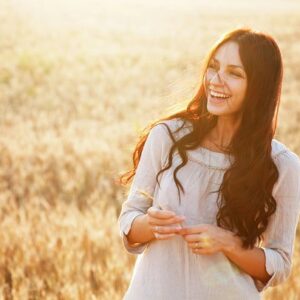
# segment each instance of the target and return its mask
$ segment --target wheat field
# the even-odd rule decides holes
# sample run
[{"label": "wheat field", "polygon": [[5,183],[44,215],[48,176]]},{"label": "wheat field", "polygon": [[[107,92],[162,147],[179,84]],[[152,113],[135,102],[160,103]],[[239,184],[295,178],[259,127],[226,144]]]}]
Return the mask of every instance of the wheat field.
[{"label": "wheat field", "polygon": [[[108,300],[121,299],[128,286],[136,257],[125,252],[118,233],[117,218],[129,188],[116,185],[116,178],[131,167],[131,155],[141,130],[150,122],[167,114],[176,104],[185,103],[193,96],[198,85],[198,77],[201,61],[206,52],[223,32],[244,24],[268,32],[276,38],[282,51],[284,63],[284,83],[276,137],[300,156],[300,107],[299,102],[300,80],[300,2],[289,0],[266,2],[254,0],[249,3],[234,0],[226,1],[217,0],[210,4],[205,1],[157,0],[144,2],[135,0],[63,0],[44,1],[34,0],[0,0],[0,217],[0,299]],[[266,291],[263,299],[300,299],[300,280],[299,229],[295,246],[292,274],[284,284]]]}]

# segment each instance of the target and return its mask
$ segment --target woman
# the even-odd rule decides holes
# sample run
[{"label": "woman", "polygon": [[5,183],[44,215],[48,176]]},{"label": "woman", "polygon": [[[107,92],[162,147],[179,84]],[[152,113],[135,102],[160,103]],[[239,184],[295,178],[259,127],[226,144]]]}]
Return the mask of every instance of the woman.
[{"label": "woman", "polygon": [[295,237],[300,208],[300,159],[296,154],[274,138],[282,83],[282,60],[279,48],[270,35],[247,28],[239,28],[223,35],[207,55],[202,68],[200,88],[195,96],[185,109],[155,122],[137,144],[133,157],[134,169],[121,176],[121,182],[126,183],[134,176],[127,200],[123,204],[119,219],[120,232],[126,249],[132,254],[140,254],[137,259],[129,288],[124,298],[128,300],[143,299],[165,300],[170,299],[261,299],[259,294],[268,287],[276,286],[287,279],[291,271]]}]

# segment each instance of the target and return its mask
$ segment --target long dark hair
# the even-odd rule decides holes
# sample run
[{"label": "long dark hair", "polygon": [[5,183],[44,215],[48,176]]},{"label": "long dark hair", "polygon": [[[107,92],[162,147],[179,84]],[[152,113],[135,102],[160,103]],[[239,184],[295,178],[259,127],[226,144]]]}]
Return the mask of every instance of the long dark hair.
[{"label": "long dark hair", "polygon": [[[239,54],[247,76],[247,88],[243,106],[243,112],[240,125],[232,139],[229,148],[235,159],[231,166],[227,169],[223,177],[223,181],[218,191],[222,195],[218,200],[218,211],[216,217],[218,226],[235,232],[241,239],[245,249],[254,247],[257,241],[261,242],[263,238],[262,233],[266,230],[269,218],[276,211],[276,202],[272,194],[273,187],[279,176],[278,170],[271,156],[272,142],[276,128],[281,91],[283,71],[281,54],[278,45],[270,35],[245,27],[241,27],[226,33],[217,41],[204,59],[200,74],[200,86],[196,94],[186,107],[166,117],[160,119],[150,125],[138,142],[133,154],[133,169],[120,176],[120,183],[126,185],[134,175],[139,162],[144,145],[150,130],[156,125],[164,120],[179,118],[192,124],[192,131],[176,141],[173,137],[173,144],[170,150],[168,163],[163,169],[159,171],[156,177],[157,182],[160,173],[170,168],[172,164],[172,156],[176,148],[183,162],[174,171],[173,177],[178,190],[184,190],[175,173],[188,162],[186,151],[190,149],[196,149],[210,130],[216,125],[218,116],[210,114],[207,109],[207,100],[204,87],[206,70],[211,59],[220,46],[229,41],[236,42],[239,46]],[[170,129],[168,133],[172,136]]]}]

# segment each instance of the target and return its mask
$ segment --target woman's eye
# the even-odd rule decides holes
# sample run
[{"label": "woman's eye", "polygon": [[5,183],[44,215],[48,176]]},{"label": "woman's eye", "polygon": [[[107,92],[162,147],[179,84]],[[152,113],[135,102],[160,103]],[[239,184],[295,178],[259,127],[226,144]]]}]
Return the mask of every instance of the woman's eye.
[{"label": "woman's eye", "polygon": [[240,77],[241,77],[241,75],[237,73],[233,72],[231,72],[229,73],[235,76]]},{"label": "woman's eye", "polygon": [[[229,74],[234,76],[237,77],[242,77],[242,75],[238,73],[232,71],[228,71]],[[212,63],[208,65],[208,69],[210,69],[217,70],[217,66],[213,63]]]}]

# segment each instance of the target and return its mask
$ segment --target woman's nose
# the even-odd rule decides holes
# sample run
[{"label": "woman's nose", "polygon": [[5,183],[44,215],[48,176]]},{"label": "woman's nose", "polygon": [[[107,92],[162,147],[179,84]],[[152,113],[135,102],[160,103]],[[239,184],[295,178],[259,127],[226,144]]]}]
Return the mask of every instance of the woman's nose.
[{"label": "woman's nose", "polygon": [[220,72],[216,72],[212,77],[210,81],[210,83],[217,84],[223,84],[224,82],[224,81],[221,77],[219,73]]}]

